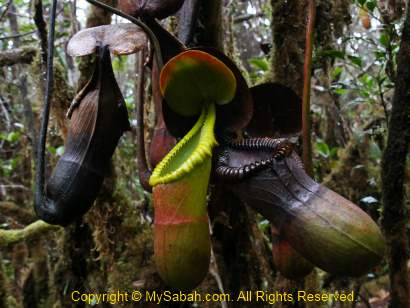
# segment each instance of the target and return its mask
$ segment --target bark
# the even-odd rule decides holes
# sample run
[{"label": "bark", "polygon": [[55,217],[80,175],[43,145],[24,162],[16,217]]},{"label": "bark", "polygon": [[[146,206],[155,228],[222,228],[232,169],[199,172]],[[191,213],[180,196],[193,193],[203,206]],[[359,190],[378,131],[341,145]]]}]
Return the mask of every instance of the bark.
[{"label": "bark", "polygon": [[398,64],[395,93],[394,93],[387,144],[382,161],[382,170],[383,216],[382,223],[388,246],[387,256],[390,269],[391,293],[391,298],[390,307],[410,307],[410,285],[407,267],[407,262],[409,254],[409,245],[406,233],[407,229],[408,217],[409,212],[404,200],[404,185],[406,165],[406,158],[409,150],[410,134],[410,90],[409,86],[410,82],[410,5],[407,6],[407,16],[404,25],[399,53],[397,59]]},{"label": "bark", "polygon": [[[268,76],[271,80],[285,85],[291,88],[302,98],[304,84],[304,58],[306,45],[307,7],[308,1],[304,0],[291,1],[281,0],[277,1],[271,0],[272,14],[272,34],[273,44],[271,58],[271,76]],[[275,283],[277,287],[282,291],[290,293],[303,289],[304,283],[303,279],[296,281],[287,279],[279,274]],[[287,303],[278,303],[278,307],[287,307]],[[294,304],[299,307],[304,305],[301,303]]]},{"label": "bark", "polygon": [[[314,103],[321,105],[325,112],[325,121],[323,121],[323,129],[321,126],[321,131],[323,131],[323,138],[330,147],[344,147],[347,141],[346,137],[346,133],[344,129],[344,120],[340,108],[339,96],[331,92],[331,72],[335,61],[333,59],[323,58],[315,64],[323,69],[317,78],[317,83],[325,88],[325,91],[316,91],[315,96],[316,100]],[[331,50],[335,49],[333,41],[337,24],[341,23],[340,18],[336,13],[338,3],[321,0],[318,6],[317,11],[316,38],[317,48],[321,50]],[[333,27],[329,27],[329,25],[333,25]]]},{"label": "bark", "polygon": [[[30,102],[28,99],[28,83],[26,74],[22,73],[25,69],[19,65],[19,66],[14,67],[14,73],[16,77],[19,81],[18,85],[20,92],[20,98],[23,103],[24,111],[25,124],[27,129],[28,135],[30,136],[32,148],[31,152],[34,160],[36,159],[36,138],[37,134],[35,124],[34,126],[35,119],[32,107]],[[19,48],[21,44],[19,34],[19,26],[18,21],[16,15],[16,8],[12,1],[10,2],[8,16],[10,27],[12,34],[16,36],[13,40],[13,46]],[[31,168],[28,165],[27,168]]]},{"label": "bark", "polygon": [[304,51],[306,40],[305,34],[306,32],[306,19],[307,5],[305,0],[290,1],[282,0],[271,0],[272,12],[272,31],[273,37],[272,60],[272,74],[271,79],[281,83],[290,87],[302,98],[303,84]]},{"label": "bark", "polygon": [[182,41],[189,46],[208,46],[215,47],[222,51],[224,48],[223,39],[222,4],[223,0],[214,0],[210,1],[204,0],[187,0],[182,9],[180,15],[178,34]]},{"label": "bark", "polygon": [[43,17],[43,9],[42,0],[35,0],[34,3],[34,14],[33,19],[35,24],[37,28],[37,32],[40,39],[40,45],[41,49],[42,61],[45,64],[47,61],[47,26],[45,21]]},{"label": "bark", "polygon": [[25,47],[23,48],[16,48],[11,50],[3,51],[0,52],[0,67],[5,66],[9,66],[19,64],[31,64],[36,54],[36,49],[31,47]]}]

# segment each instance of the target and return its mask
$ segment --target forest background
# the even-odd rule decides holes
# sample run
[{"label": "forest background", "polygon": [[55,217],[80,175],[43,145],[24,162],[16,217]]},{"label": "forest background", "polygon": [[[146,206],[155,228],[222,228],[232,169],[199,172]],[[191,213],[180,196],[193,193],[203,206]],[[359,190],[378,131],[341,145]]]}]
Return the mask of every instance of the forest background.
[{"label": "forest background", "polygon": [[[209,275],[197,290],[204,292],[237,292],[241,290],[294,290],[301,287],[316,290],[356,290],[359,301],[348,305],[361,307],[410,307],[408,198],[410,162],[408,154],[409,128],[398,123],[409,123],[409,94],[398,98],[397,83],[401,67],[410,67],[410,59],[400,55],[400,47],[409,49],[409,37],[402,32],[406,17],[406,1],[383,1],[317,0],[312,75],[312,133],[314,178],[357,204],[382,225],[389,246],[384,262],[361,278],[337,278],[316,269],[305,281],[288,281],[276,271],[271,254],[271,236],[269,222],[225,192],[215,191],[209,205],[211,219],[213,253]],[[93,208],[83,220],[64,229],[47,226],[36,228],[36,218],[33,211],[33,197],[37,139],[44,94],[44,76],[47,51],[47,24],[50,1],[34,0],[0,0],[0,301],[0,307],[68,307],[74,305],[69,296],[70,290],[91,291],[142,289],[161,290],[165,288],[156,272],[152,258],[153,245],[151,196],[143,191],[139,183],[136,164],[138,146],[135,129],[138,125],[135,112],[136,88],[138,77],[137,56],[115,57],[112,64],[127,105],[133,130],[122,138],[114,156],[111,173]],[[223,50],[239,65],[250,86],[272,80],[287,85],[302,97],[304,55],[306,39],[307,1],[259,0],[246,1],[210,0],[187,0],[180,13],[161,22],[168,30],[190,46],[214,46]],[[90,60],[73,60],[66,52],[67,41],[82,28],[124,21],[83,1],[58,1],[56,33],[55,81],[50,132],[47,146],[48,176],[63,151],[68,122],[65,113],[74,95],[90,74]],[[145,109],[146,138],[150,138],[155,120],[152,104],[147,103]],[[2,241],[2,236],[16,229],[24,229],[11,241]],[[322,305],[340,307],[340,302]],[[215,302],[200,305],[214,307]],[[220,303],[225,308],[231,303]],[[186,32],[187,24],[192,31]]]}]

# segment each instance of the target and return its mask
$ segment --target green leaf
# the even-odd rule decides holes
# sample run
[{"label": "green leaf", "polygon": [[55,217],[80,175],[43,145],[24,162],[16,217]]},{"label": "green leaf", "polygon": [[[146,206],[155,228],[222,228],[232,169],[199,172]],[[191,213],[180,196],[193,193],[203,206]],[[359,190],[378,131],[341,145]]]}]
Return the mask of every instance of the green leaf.
[{"label": "green leaf", "polygon": [[336,50],[323,50],[317,53],[319,54],[316,55],[323,57],[336,58],[343,59],[345,58],[345,54],[344,51]]},{"label": "green leaf", "polygon": [[255,68],[264,72],[268,71],[269,69],[269,63],[267,59],[265,58],[253,58],[249,60],[249,63]]},{"label": "green leaf", "polygon": [[322,141],[320,141],[316,143],[316,150],[319,154],[325,158],[328,158],[330,155],[330,149],[328,145],[324,142]]},{"label": "green leaf", "polygon": [[353,56],[349,55],[348,58],[352,63],[353,64],[361,68],[363,64],[361,58],[356,56]]},{"label": "green leaf", "polygon": [[349,91],[343,88],[338,88],[334,90],[334,94],[335,93],[339,95],[343,95],[347,93]]},{"label": "green leaf", "polygon": [[388,48],[390,44],[391,39],[389,34],[385,32],[383,32],[380,37],[379,40],[380,43],[383,47]]},{"label": "green leaf", "polygon": [[53,155],[55,155],[57,151],[55,147],[51,146],[48,146],[47,148],[48,152],[52,154]]},{"label": "green leaf", "polygon": [[260,221],[258,225],[260,230],[265,231],[269,230],[270,226],[270,222],[268,220],[264,219],[265,220]]},{"label": "green leaf", "polygon": [[332,78],[333,80],[334,78],[334,80],[339,78],[343,71],[343,68],[339,66],[340,67],[335,67],[331,74]]},{"label": "green leaf", "polygon": [[367,1],[366,5],[367,9],[371,12],[375,11],[374,10],[377,6],[376,1],[372,0],[368,1]]},{"label": "green leaf", "polygon": [[20,140],[21,134],[22,133],[18,132],[14,131],[15,132],[10,132],[7,136],[7,141],[11,143],[14,143]]},{"label": "green leaf", "polygon": [[382,156],[382,152],[380,148],[377,143],[373,142],[370,145],[370,153],[369,153],[371,158],[377,161],[378,160],[380,160]]}]

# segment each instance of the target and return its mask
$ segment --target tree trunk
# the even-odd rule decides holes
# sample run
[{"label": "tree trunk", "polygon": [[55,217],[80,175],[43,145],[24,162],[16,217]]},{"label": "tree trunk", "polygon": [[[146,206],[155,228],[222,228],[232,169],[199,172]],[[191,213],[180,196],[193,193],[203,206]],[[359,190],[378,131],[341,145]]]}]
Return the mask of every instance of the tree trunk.
[{"label": "tree trunk", "polygon": [[306,24],[307,0],[301,0],[291,1],[283,0],[271,0],[272,12],[272,31],[273,39],[271,80],[279,82],[290,87],[302,98],[303,86],[304,51],[306,42]]},{"label": "tree trunk", "polygon": [[390,269],[391,291],[391,300],[390,307],[410,307],[410,285],[407,264],[409,253],[409,245],[407,235],[408,211],[404,199],[404,184],[406,165],[406,158],[409,150],[410,134],[410,56],[410,2],[407,7],[407,15],[403,30],[401,44],[397,59],[398,65],[395,90],[389,128],[387,146],[384,153],[382,161],[382,170],[383,216],[382,223],[388,246],[387,256]]},{"label": "tree trunk", "polygon": [[[271,21],[273,45],[271,56],[271,75],[269,79],[292,88],[301,98],[303,93],[304,77],[304,53],[306,46],[307,8],[307,0],[290,1],[282,0],[271,0],[272,14],[272,21]],[[279,273],[275,283],[277,288],[283,292],[292,293],[304,288],[304,280],[288,280]],[[303,303],[298,302],[290,305],[293,307],[303,307]],[[289,304],[285,303],[278,303],[279,307],[289,307]]]}]

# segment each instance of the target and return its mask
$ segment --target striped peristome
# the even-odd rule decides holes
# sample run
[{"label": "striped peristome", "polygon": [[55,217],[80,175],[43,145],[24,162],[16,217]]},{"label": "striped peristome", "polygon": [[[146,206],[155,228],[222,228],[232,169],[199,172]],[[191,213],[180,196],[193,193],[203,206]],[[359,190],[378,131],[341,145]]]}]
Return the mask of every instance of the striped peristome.
[{"label": "striped peristome", "polygon": [[[251,138],[238,141],[226,140],[224,145],[225,149],[221,151],[216,161],[215,173],[219,178],[229,180],[241,180],[269,167],[270,167],[275,160],[280,160],[291,155],[293,149],[293,145],[288,140],[283,138],[279,139],[265,137],[263,138]],[[257,161],[237,167],[229,166],[229,159],[230,149],[243,150],[251,151],[252,150],[260,150],[262,149],[272,151],[270,158]]]}]

